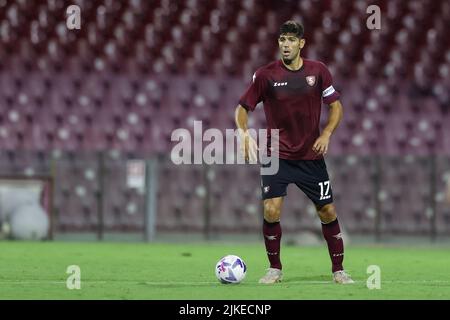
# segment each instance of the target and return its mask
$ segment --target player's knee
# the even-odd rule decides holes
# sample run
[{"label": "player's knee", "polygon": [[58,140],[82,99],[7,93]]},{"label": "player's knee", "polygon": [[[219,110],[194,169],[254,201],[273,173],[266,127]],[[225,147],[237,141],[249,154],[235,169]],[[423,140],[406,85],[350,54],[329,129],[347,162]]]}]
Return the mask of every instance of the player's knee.
[{"label": "player's knee", "polygon": [[316,209],[320,218],[323,223],[328,223],[334,221],[337,217],[336,211],[334,205],[332,204],[328,204]]},{"label": "player's knee", "polygon": [[268,222],[270,223],[277,222],[280,220],[280,214],[281,210],[274,205],[269,203],[264,205],[264,219]]}]

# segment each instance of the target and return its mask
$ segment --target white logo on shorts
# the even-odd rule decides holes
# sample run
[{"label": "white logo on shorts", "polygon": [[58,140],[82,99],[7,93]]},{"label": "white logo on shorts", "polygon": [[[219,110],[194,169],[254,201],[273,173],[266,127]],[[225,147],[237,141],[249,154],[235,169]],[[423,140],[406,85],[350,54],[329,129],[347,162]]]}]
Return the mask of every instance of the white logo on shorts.
[{"label": "white logo on shorts", "polygon": [[263,187],[263,189],[264,193],[268,193],[270,189],[270,186],[267,186]]}]

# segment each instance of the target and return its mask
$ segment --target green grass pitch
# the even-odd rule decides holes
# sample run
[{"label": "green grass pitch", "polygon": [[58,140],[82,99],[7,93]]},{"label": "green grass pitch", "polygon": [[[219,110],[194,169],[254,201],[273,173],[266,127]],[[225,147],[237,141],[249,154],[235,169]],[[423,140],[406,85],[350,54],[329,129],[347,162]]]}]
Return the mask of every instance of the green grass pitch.
[{"label": "green grass pitch", "polygon": [[[450,299],[450,255],[445,247],[414,247],[350,246],[346,249],[345,267],[356,281],[354,285],[341,286],[331,282],[330,264],[326,246],[312,247],[284,246],[281,251],[284,268],[284,283],[269,286],[256,283],[267,267],[264,244],[159,244],[131,243],[15,242],[0,242],[0,299],[161,299],[165,300],[192,299],[296,299]],[[215,279],[214,270],[216,262],[227,253],[242,256],[248,267],[247,276],[243,282],[237,285],[222,285]],[[69,276],[66,272],[68,265],[78,265],[81,270],[81,290],[67,290],[66,281]],[[368,265],[378,265],[381,269],[381,289],[367,289],[366,282],[368,277],[367,270]]]}]

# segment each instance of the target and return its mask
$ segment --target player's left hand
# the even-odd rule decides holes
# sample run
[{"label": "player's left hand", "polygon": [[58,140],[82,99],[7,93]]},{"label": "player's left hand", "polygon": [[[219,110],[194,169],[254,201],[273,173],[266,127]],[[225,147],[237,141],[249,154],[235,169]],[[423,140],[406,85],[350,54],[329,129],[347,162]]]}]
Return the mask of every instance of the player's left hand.
[{"label": "player's left hand", "polygon": [[315,142],[312,149],[313,149],[313,151],[319,154],[326,154],[328,150],[328,148],[330,137],[328,134],[324,133],[322,133],[322,134]]},{"label": "player's left hand", "polygon": [[450,204],[450,177],[447,183],[447,186],[446,199],[449,204]]}]

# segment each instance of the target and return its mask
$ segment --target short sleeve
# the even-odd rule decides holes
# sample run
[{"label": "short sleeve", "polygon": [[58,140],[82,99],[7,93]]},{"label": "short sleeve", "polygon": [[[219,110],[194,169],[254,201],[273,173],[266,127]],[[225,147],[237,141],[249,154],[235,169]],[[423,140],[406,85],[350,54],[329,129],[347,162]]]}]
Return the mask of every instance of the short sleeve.
[{"label": "short sleeve", "polygon": [[321,72],[320,70],[321,76],[321,87],[323,102],[324,103],[329,105],[339,99],[340,95],[340,93],[334,89],[333,84],[332,76],[329,70],[325,64],[321,63]]},{"label": "short sleeve", "polygon": [[244,107],[248,111],[253,111],[256,107],[256,105],[264,99],[264,93],[267,87],[267,81],[262,72],[259,70],[253,74],[252,82],[246,91],[239,100],[239,104]]}]

